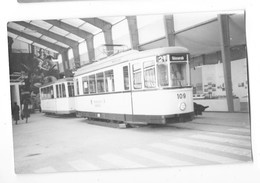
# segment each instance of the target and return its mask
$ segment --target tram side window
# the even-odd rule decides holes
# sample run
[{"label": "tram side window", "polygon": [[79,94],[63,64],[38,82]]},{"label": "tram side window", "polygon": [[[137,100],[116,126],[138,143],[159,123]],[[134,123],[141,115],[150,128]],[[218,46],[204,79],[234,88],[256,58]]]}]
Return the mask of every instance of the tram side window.
[{"label": "tram side window", "polygon": [[142,79],[141,64],[139,63],[135,63],[137,64],[133,64],[133,85],[134,89],[142,89]]},{"label": "tram side window", "polygon": [[47,91],[46,93],[46,88],[43,88],[43,99],[46,99],[46,95]]},{"label": "tram side window", "polygon": [[44,99],[44,88],[42,88],[41,91],[41,96],[42,98],[40,99]]},{"label": "tram side window", "polygon": [[51,86],[43,88],[41,90],[41,99],[49,99],[54,98],[53,87],[54,86]]},{"label": "tram side window", "polygon": [[76,87],[77,95],[81,94],[79,92],[79,82],[77,78],[76,80]]},{"label": "tram side window", "polygon": [[50,87],[47,87],[46,90],[46,99],[52,98],[49,96],[51,96],[50,93]]},{"label": "tram side window", "polygon": [[124,84],[124,88],[125,90],[129,90],[130,89],[129,84],[129,75],[128,66],[124,66],[123,69]]},{"label": "tram side window", "polygon": [[44,88],[41,88],[41,99],[44,99]]},{"label": "tram side window", "polygon": [[40,89],[41,92],[40,93],[41,99],[43,99],[43,88]]},{"label": "tram side window", "polygon": [[50,87],[47,87],[46,90],[46,99],[50,98]]},{"label": "tram side window", "polygon": [[168,86],[169,82],[168,75],[168,67],[167,63],[158,63],[157,65],[157,69],[158,85],[161,86]]},{"label": "tram side window", "polygon": [[69,82],[68,85],[68,93],[69,97],[74,97],[74,84]]},{"label": "tram side window", "polygon": [[94,79],[96,79],[95,76],[96,75],[90,75],[89,78],[89,89],[90,93],[96,93],[96,80]]},{"label": "tram side window", "polygon": [[114,81],[114,77],[113,70],[108,70],[110,71],[106,71],[105,74],[105,92],[111,92],[115,91]]},{"label": "tram side window", "polygon": [[45,90],[45,99],[48,99],[48,87],[46,87]]},{"label": "tram side window", "polygon": [[62,97],[66,97],[66,92],[65,85],[66,84],[62,83]]},{"label": "tram side window", "polygon": [[56,85],[56,94],[57,98],[60,98],[59,91],[59,87],[60,86]]},{"label": "tram side window", "polygon": [[101,73],[96,74],[97,82],[97,92],[100,93],[104,92],[104,73],[103,72]]},{"label": "tram side window", "polygon": [[144,87],[147,88],[155,88],[156,86],[156,81],[155,70],[155,66],[154,61],[147,61],[143,63],[144,71]]},{"label": "tram side window", "polygon": [[62,91],[61,84],[59,84],[59,95],[61,99],[62,97]]},{"label": "tram side window", "polygon": [[50,93],[50,98],[54,98],[54,95],[53,86],[50,86],[50,91],[49,95]]},{"label": "tram side window", "polygon": [[[83,94],[89,94],[89,85],[88,76],[86,76],[82,78],[83,92]],[[77,82],[78,84],[78,81]]]},{"label": "tram side window", "polygon": [[49,87],[46,87],[46,99],[50,98],[49,97],[49,92],[50,94]]}]

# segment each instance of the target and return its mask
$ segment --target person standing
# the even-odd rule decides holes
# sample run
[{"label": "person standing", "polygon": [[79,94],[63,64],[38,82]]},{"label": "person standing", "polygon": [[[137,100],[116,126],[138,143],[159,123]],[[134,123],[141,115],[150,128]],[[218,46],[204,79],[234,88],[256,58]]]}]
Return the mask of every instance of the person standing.
[{"label": "person standing", "polygon": [[29,100],[27,99],[25,99],[23,103],[22,108],[23,118],[27,119],[26,120],[26,124],[28,121],[29,116],[30,118],[29,104]]},{"label": "person standing", "polygon": [[14,105],[12,109],[12,114],[14,121],[15,119],[15,123],[17,126],[19,118],[19,113],[20,109],[16,102],[14,102]]}]

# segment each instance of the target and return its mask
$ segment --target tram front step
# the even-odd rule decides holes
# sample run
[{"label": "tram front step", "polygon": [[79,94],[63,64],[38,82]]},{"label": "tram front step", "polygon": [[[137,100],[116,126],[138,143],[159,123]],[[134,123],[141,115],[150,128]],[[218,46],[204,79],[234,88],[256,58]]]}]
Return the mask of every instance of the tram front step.
[{"label": "tram front step", "polygon": [[145,122],[133,121],[125,121],[126,124],[141,125],[146,125],[149,123]]},{"label": "tram front step", "polygon": [[106,122],[102,121],[88,120],[87,123],[90,124],[102,126],[108,127],[117,128],[123,129],[126,128],[126,124],[122,123],[118,123]]}]

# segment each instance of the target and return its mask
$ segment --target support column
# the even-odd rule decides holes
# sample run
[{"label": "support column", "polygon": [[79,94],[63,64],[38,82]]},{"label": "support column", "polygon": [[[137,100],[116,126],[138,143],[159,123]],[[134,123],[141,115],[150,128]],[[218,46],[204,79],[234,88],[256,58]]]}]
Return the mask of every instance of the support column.
[{"label": "support column", "polygon": [[95,55],[94,44],[93,37],[92,37],[86,40],[86,42],[88,51],[89,61],[89,62],[93,62],[95,59]]},{"label": "support column", "polygon": [[14,39],[8,36],[8,51],[9,63],[9,67],[10,65],[9,70],[10,74],[12,74],[13,70],[14,60],[12,56],[13,55],[12,52],[12,45],[14,41],[12,40]]},{"label": "support column", "polygon": [[20,108],[21,109],[20,93],[19,88],[20,83],[14,83],[10,85],[11,91],[11,99],[12,105],[15,101],[17,104]]},{"label": "support column", "polygon": [[136,16],[127,16],[126,19],[127,17],[129,31],[130,35],[131,48],[135,50],[139,50],[139,37],[137,24],[137,20]]},{"label": "support column", "polygon": [[64,71],[64,73],[65,77],[69,77],[70,75],[69,59],[68,56],[68,50],[63,52],[62,53],[62,60]]},{"label": "support column", "polygon": [[109,28],[105,28],[103,29],[105,40],[105,42],[108,46],[106,46],[106,47],[108,54],[107,54],[108,56],[114,53],[114,49],[113,46],[109,46],[110,45],[113,45],[112,28],[111,30],[112,27],[110,26]]},{"label": "support column", "polygon": [[74,59],[75,67],[76,69],[80,67],[81,63],[80,65],[80,56],[79,49],[78,45],[74,47],[72,47],[72,48]]},{"label": "support column", "polygon": [[234,109],[232,86],[231,68],[230,49],[230,41],[229,22],[229,16],[227,15],[218,15],[219,28],[220,32],[220,37],[221,53],[223,65],[224,74],[225,86],[227,101],[228,107],[228,111],[233,113]]},{"label": "support column", "polygon": [[13,38],[9,37],[8,38],[8,44],[9,56],[11,55],[12,51],[12,45],[14,41],[13,42]]},{"label": "support column", "polygon": [[21,100],[20,102],[20,97],[19,84],[16,84],[15,87],[15,99],[17,103],[19,106],[20,108],[21,106],[20,107]]},{"label": "support column", "polygon": [[174,23],[174,19],[173,15],[165,15],[164,18],[165,32],[166,36],[166,40],[167,46],[175,46],[175,36]]},{"label": "support column", "polygon": [[202,56],[202,65],[206,65],[206,55],[204,53]]}]

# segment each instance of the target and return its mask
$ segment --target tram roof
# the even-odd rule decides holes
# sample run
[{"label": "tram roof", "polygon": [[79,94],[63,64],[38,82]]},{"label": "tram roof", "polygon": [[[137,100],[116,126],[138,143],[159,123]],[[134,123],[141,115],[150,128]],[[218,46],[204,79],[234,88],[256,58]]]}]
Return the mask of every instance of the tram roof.
[{"label": "tram roof", "polygon": [[41,86],[40,87],[40,88],[48,86],[54,84],[61,83],[69,81],[73,81],[73,78],[71,77],[67,77],[69,78],[64,78],[48,83],[44,84]]},{"label": "tram roof", "polygon": [[99,61],[96,61],[91,64],[86,65],[80,68],[75,72],[75,76],[77,76],[90,72],[100,69],[108,67],[112,65],[114,65],[122,63],[133,60],[140,59],[146,57],[156,56],[168,54],[181,53],[187,53],[189,52],[187,48],[177,46],[175,47],[165,47],[147,50],[143,51],[131,50],[114,55],[106,58]]}]

